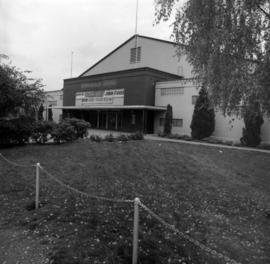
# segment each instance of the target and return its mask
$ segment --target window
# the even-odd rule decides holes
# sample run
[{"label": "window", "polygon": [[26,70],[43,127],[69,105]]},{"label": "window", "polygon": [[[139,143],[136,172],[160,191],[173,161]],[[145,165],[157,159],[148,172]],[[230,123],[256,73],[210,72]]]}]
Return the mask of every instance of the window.
[{"label": "window", "polygon": [[172,122],[172,126],[175,127],[183,127],[183,119],[173,119]]},{"label": "window", "polygon": [[[183,127],[183,119],[172,119],[172,127]],[[160,118],[159,122],[161,127],[164,126],[165,122],[165,118]]]},{"label": "window", "polygon": [[136,63],[141,61],[141,47],[136,47],[138,48],[131,48],[130,51],[130,63]]},{"label": "window", "polygon": [[56,100],[54,101],[48,101],[48,105],[53,106],[57,106],[57,101]]},{"label": "window", "polygon": [[192,95],[192,105],[195,105],[197,100],[199,96],[198,95],[194,95],[193,97]]},{"label": "window", "polygon": [[60,100],[63,100],[63,95],[60,95]]},{"label": "window", "polygon": [[184,94],[184,87],[177,87],[173,88],[161,88],[160,90],[160,94],[161,96],[174,95]]}]

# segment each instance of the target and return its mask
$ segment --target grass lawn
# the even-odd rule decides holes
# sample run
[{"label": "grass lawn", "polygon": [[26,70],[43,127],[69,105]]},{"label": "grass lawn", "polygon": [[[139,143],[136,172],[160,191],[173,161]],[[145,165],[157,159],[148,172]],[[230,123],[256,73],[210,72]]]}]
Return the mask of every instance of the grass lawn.
[{"label": "grass lawn", "polygon": [[[51,173],[66,183],[82,191],[92,194],[109,197],[131,199],[138,196],[143,203],[168,222],[205,245],[241,263],[264,264],[270,263],[270,154],[207,147],[183,144],[145,141],[94,143],[87,140],[70,144],[41,146],[33,145],[0,150],[5,157],[22,164],[33,164],[38,162]],[[35,169],[14,167],[0,159],[0,211],[0,262],[16,263],[15,258],[22,263],[47,263],[49,258],[54,263],[131,263],[133,216],[133,205],[95,200],[81,197],[63,188],[41,172],[41,208],[37,210],[30,210],[35,196]],[[165,228],[143,210],[140,210],[139,263],[180,263],[184,260],[188,263],[225,263],[225,261],[214,257]]]}]

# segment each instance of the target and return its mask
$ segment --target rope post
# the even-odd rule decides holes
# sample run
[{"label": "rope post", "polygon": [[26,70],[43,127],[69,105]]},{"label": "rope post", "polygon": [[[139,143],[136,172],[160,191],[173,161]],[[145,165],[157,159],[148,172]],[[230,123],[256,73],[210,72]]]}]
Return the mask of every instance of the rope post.
[{"label": "rope post", "polygon": [[40,163],[37,163],[36,166],[36,190],[35,205],[35,209],[38,209],[39,207],[39,180],[40,170],[39,172],[40,167]]},{"label": "rope post", "polygon": [[138,238],[139,220],[139,205],[140,201],[139,198],[135,198],[134,201],[134,218],[133,235],[133,247],[132,260],[132,264],[137,264],[138,254]]}]

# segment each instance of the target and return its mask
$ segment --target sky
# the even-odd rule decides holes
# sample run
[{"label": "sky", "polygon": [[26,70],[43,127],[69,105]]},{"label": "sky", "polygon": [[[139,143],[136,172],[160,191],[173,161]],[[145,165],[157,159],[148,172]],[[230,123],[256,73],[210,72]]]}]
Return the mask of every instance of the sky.
[{"label": "sky", "polygon": [[[22,70],[32,70],[31,77],[43,79],[44,90],[57,90],[63,88],[63,80],[71,77],[71,52],[73,52],[72,77],[76,77],[129,38],[135,34],[136,0],[0,0],[0,54],[8,55],[13,65]],[[171,33],[170,22],[164,22],[154,27],[154,0],[139,0],[138,17],[138,34],[169,40]]]}]

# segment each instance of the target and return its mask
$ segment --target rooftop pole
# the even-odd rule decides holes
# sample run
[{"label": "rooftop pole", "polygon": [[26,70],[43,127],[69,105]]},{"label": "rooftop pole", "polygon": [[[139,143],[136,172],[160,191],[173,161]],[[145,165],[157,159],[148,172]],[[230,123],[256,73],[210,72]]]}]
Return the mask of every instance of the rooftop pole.
[{"label": "rooftop pole", "polygon": [[73,50],[71,53],[71,65],[70,76],[72,79],[72,74],[73,60]]},{"label": "rooftop pole", "polygon": [[136,0],[136,11],[135,26],[135,48],[137,48],[137,34],[138,20],[138,1],[140,0]]}]

